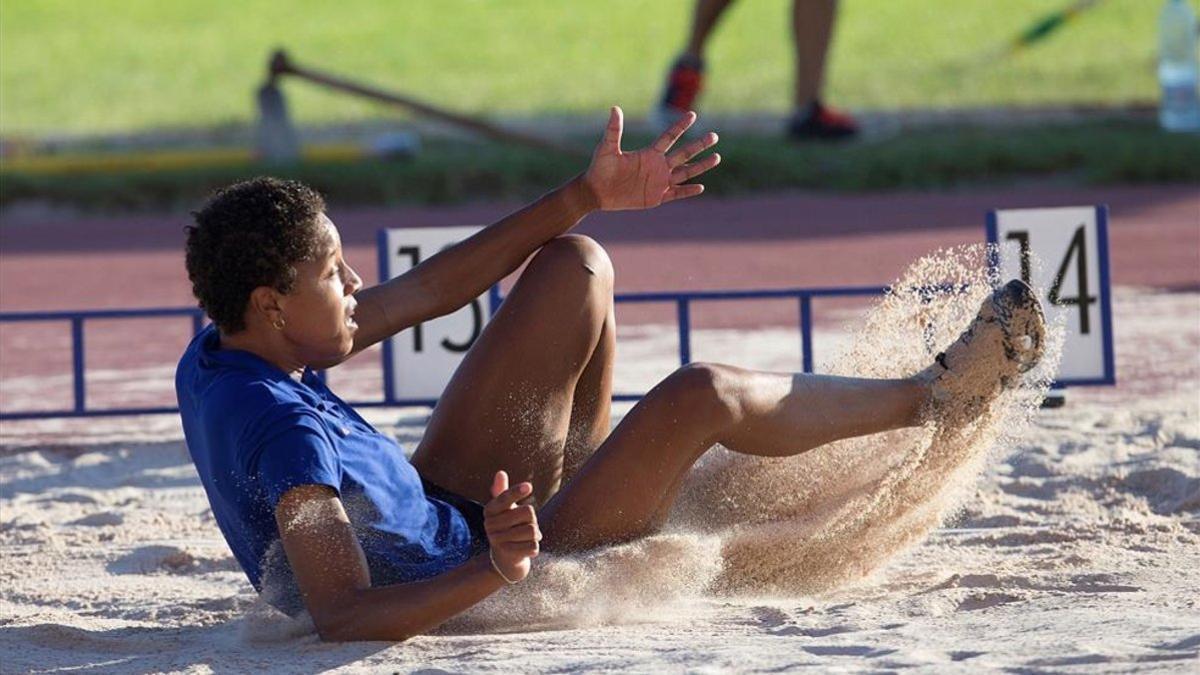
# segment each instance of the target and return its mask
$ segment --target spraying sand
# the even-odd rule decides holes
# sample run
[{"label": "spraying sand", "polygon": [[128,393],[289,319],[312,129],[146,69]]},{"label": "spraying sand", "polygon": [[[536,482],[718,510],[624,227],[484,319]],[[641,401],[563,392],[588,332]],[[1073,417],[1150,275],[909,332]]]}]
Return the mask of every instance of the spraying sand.
[{"label": "spraying sand", "polygon": [[[576,625],[637,612],[664,601],[705,591],[728,595],[807,595],[826,591],[868,574],[935,528],[974,480],[990,452],[1014,441],[1036,410],[1057,364],[1062,331],[1050,330],[1049,348],[1037,368],[981,410],[966,410],[968,402],[946,401],[923,427],[840,441],[788,459],[752,457],[717,448],[704,457],[686,484],[667,528],[670,534],[595,553],[566,557],[546,555],[520,590],[476,607],[459,624],[481,627],[508,625],[517,614],[539,625]],[[954,341],[992,290],[983,245],[944,251],[917,261],[851,333],[856,337],[825,369],[833,374],[887,378],[908,376],[930,364],[935,352]],[[973,364],[963,377],[977,379],[979,390],[990,390],[1003,364],[1003,351],[996,349],[994,363]]]}]

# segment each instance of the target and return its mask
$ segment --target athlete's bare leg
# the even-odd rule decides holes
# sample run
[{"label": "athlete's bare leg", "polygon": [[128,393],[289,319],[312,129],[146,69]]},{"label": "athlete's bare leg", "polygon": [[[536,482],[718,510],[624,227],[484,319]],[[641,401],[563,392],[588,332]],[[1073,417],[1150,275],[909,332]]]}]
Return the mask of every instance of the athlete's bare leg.
[{"label": "athlete's bare leg", "polygon": [[577,462],[591,453],[608,432],[615,333],[612,302],[613,272],[608,256],[596,242],[577,234],[554,238],[536,254],[455,373],[434,410],[424,436],[413,457],[413,464],[425,478],[444,488],[484,503],[490,499],[489,488],[496,470],[507,470],[514,482],[528,480],[535,486],[536,503],[544,503],[560,486],[564,469],[564,444]]},{"label": "athlete's bare leg", "polygon": [[561,484],[565,484],[574,477],[582,466],[607,437],[611,429],[611,412],[612,384],[616,346],[615,313],[609,296],[608,311],[600,338],[590,360],[576,384],[573,400],[567,437],[564,448],[563,468]]},{"label": "athlete's bare leg", "polygon": [[914,425],[929,395],[928,385],[916,379],[877,380],[798,374],[767,373],[713,364],[692,364],[677,371],[657,386],[632,409],[576,476],[539,513],[548,550],[574,550],[627,540],[652,532],[662,524],[688,469],[711,446],[718,442],[737,452],[763,456],[791,456],[835,440]]},{"label": "athlete's bare leg", "polygon": [[[663,524],[687,471],[706,449],[718,442],[737,452],[761,456],[792,456],[835,440],[916,425],[927,415],[946,415],[946,404],[953,400],[977,412],[1004,389],[1017,386],[1021,375],[1039,362],[1044,349],[1046,323],[1034,290],[1021,280],[1012,280],[986,297],[974,319],[954,343],[935,357],[933,365],[909,378],[887,380],[760,372],[713,364],[694,364],[676,371],[639,402],[572,480],[548,503],[539,515],[547,549],[576,550],[631,539],[651,532]],[[715,489],[738,490],[738,485],[716,485]]]},{"label": "athlete's bare leg", "polygon": [[[927,393],[915,380],[872,380],[755,372],[727,366],[696,364],[679,370],[652,390],[608,437],[615,334],[612,303],[612,268],[602,248],[587,237],[567,236],[553,240],[536,255],[454,375],[436,408],[412,461],[424,477],[445,488],[481,502],[487,500],[491,477],[498,469],[534,484],[536,503],[546,505],[547,531],[557,533],[549,542],[587,545],[635,537],[660,525],[688,467],[716,441],[737,451],[763,455],[790,455],[844,437],[872,433],[912,423]],[[551,501],[572,467],[591,455],[564,495]]]}]

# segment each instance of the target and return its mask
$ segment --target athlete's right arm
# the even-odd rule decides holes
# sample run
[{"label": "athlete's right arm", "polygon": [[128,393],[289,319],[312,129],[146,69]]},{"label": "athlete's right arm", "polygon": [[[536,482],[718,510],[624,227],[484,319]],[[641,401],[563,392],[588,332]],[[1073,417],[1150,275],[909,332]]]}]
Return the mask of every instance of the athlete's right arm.
[{"label": "athlete's right arm", "polygon": [[[396,642],[425,632],[464,611],[506,584],[486,553],[475,557],[459,567],[427,580],[372,588],[366,559],[339,497],[333,489],[319,485],[305,485],[292,488],[281,497],[275,513],[281,540],[305,604],[323,641],[387,640]],[[489,535],[495,548],[496,562],[510,579],[523,577],[519,569],[528,570],[528,556],[513,556],[513,552],[520,549],[520,530],[512,528],[513,535],[491,534],[496,522],[489,522]],[[532,491],[527,482],[502,492],[488,504],[488,521],[495,521],[495,514],[517,510],[516,503]],[[536,543],[526,548],[536,553]]]}]

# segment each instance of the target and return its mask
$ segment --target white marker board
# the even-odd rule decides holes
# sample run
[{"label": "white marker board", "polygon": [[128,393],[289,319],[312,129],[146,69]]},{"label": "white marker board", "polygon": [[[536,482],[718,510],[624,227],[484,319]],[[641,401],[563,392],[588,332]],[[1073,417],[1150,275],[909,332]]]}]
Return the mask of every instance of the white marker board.
[{"label": "white marker board", "polygon": [[996,259],[992,262],[998,266],[1002,279],[1021,278],[1042,292],[1041,300],[1049,322],[1064,320],[1066,333],[1057,381],[1061,385],[1115,384],[1110,299],[1111,295],[1107,235],[1107,210],[1104,206],[995,210],[988,214],[987,241],[996,245]]},{"label": "white marker board", "polygon": [[[453,313],[405,330],[384,342],[384,376],[385,398],[394,403],[428,403],[440,397],[450,378],[465,354],[478,338],[493,312],[492,294],[484,294]],[[445,248],[471,236],[483,228],[473,226],[452,227],[388,229],[379,231],[380,280],[387,280],[401,275]]]}]

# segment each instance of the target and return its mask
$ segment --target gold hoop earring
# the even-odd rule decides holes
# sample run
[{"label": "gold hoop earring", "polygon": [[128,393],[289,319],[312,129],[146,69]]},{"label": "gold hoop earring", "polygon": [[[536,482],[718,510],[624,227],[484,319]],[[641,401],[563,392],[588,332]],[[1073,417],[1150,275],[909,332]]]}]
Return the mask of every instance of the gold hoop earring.
[{"label": "gold hoop earring", "polygon": [[282,330],[285,326],[285,321],[281,318],[273,321],[272,326],[277,330]]}]

